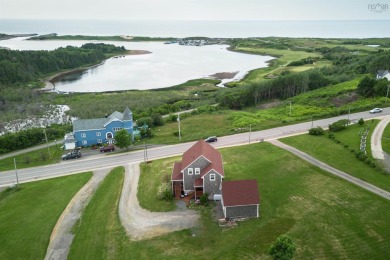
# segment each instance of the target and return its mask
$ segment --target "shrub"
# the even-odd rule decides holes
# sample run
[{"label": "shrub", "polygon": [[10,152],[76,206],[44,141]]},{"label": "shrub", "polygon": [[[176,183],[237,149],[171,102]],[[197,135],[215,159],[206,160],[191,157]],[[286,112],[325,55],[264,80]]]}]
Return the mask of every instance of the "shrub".
[{"label": "shrub", "polygon": [[363,118],[360,118],[358,122],[359,125],[361,126],[365,124],[365,122]]},{"label": "shrub", "polygon": [[345,148],[349,148],[349,145],[345,144],[344,147]]},{"label": "shrub", "polygon": [[169,121],[173,122],[177,122],[178,116],[175,114],[170,114],[169,117]]},{"label": "shrub", "polygon": [[[178,137],[179,135],[179,131],[175,131],[174,130],[173,135]],[[180,135],[183,136],[183,134],[181,131]]]},{"label": "shrub", "polygon": [[292,259],[296,250],[296,246],[292,240],[288,235],[284,234],[279,236],[275,242],[271,246],[269,250],[270,255],[275,259],[280,259],[287,260]]},{"label": "shrub", "polygon": [[341,119],[343,120],[340,120],[329,125],[329,130],[333,132],[340,131],[346,128],[346,127],[349,123],[350,121],[346,119]]},{"label": "shrub", "polygon": [[151,115],[152,121],[152,125],[155,126],[160,126],[164,125],[164,121],[161,114],[157,113],[155,113]]},{"label": "shrub", "polygon": [[137,125],[137,126],[142,127],[144,125],[146,125],[150,127],[153,126],[153,119],[150,117],[142,117],[144,118],[140,118],[136,121]]},{"label": "shrub", "polygon": [[329,133],[328,136],[328,138],[333,139],[335,139],[335,135],[331,133]]},{"label": "shrub", "polygon": [[173,199],[173,194],[171,189],[171,185],[169,183],[165,182],[164,182],[158,187],[157,194],[158,198],[162,200],[169,200]]},{"label": "shrub", "polygon": [[205,193],[204,194],[200,196],[200,201],[202,205],[208,205],[208,194],[207,192]]},{"label": "shrub", "polygon": [[325,131],[320,127],[315,127],[317,128],[313,128],[309,129],[309,134],[312,135],[324,135]]}]

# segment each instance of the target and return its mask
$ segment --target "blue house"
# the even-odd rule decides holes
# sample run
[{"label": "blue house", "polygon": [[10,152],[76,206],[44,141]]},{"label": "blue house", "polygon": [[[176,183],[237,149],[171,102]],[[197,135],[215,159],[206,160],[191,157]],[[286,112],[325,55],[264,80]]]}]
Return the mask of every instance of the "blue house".
[{"label": "blue house", "polygon": [[78,119],[73,121],[73,130],[74,138],[76,142],[76,146],[81,147],[94,145],[99,144],[115,144],[115,132],[120,130],[125,129],[133,136],[133,120],[132,113],[127,106],[123,113],[118,112],[116,111],[109,116],[103,118],[87,119]]}]

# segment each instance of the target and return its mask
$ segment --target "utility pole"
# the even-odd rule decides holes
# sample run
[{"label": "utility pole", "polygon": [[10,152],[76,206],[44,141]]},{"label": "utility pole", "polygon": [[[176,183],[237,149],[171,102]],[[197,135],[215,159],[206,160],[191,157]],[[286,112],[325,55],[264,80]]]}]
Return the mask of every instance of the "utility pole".
[{"label": "utility pole", "polygon": [[389,91],[390,85],[390,83],[387,87],[386,101],[387,104]]},{"label": "utility pole", "polygon": [[288,101],[290,102],[289,111],[289,115],[291,118],[292,106],[292,101]]},{"label": "utility pole", "polygon": [[144,162],[148,162],[147,147],[147,146],[144,141]]},{"label": "utility pole", "polygon": [[349,106],[348,115],[348,123],[349,125],[350,115],[350,108]]},{"label": "utility pole", "polygon": [[251,123],[250,125],[249,138],[249,145],[251,142]]},{"label": "utility pole", "polygon": [[181,141],[181,135],[180,120],[180,114],[181,110],[178,114],[178,120],[177,118],[178,124],[179,138],[180,143]]},{"label": "utility pole", "polygon": [[313,124],[314,122],[313,121],[314,119],[312,115],[311,126],[311,128],[313,128]]},{"label": "utility pole", "polygon": [[46,135],[46,131],[44,128],[43,132],[45,137],[45,139],[47,146],[49,157],[50,158],[51,158],[51,154],[50,149],[48,144],[47,133]]},{"label": "utility pole", "polygon": [[17,189],[19,187],[19,183],[17,169],[15,156],[14,158],[14,164],[16,179],[17,185]]}]

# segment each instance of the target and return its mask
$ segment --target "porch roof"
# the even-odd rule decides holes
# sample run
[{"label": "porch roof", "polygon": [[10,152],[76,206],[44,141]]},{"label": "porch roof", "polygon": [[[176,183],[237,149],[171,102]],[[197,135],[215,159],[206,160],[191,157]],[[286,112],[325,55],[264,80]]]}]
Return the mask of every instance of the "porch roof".
[{"label": "porch roof", "polygon": [[183,175],[181,171],[181,162],[175,162],[173,168],[171,179],[173,181],[182,181],[183,179]]}]

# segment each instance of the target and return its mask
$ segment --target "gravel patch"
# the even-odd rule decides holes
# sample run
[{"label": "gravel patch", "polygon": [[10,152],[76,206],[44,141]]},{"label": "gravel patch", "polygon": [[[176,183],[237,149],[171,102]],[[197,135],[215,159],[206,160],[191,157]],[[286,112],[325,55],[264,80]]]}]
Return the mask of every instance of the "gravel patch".
[{"label": "gravel patch", "polygon": [[142,240],[162,235],[171,232],[190,228],[197,225],[199,217],[198,212],[181,207],[174,211],[170,212],[151,212],[140,207],[137,197],[137,190],[140,173],[140,169],[139,164],[128,164],[126,168],[124,183],[119,205],[119,214],[120,220],[128,235],[133,240]]}]

